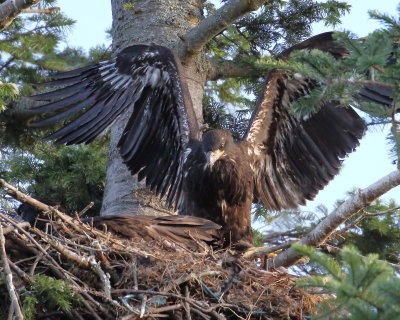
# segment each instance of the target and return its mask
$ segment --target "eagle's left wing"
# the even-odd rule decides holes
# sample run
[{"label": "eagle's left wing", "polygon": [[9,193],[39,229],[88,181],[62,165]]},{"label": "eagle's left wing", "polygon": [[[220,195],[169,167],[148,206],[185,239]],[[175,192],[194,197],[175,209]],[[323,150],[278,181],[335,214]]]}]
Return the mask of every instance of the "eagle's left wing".
[{"label": "eagle's left wing", "polygon": [[260,102],[253,115],[249,129],[244,139],[247,143],[247,147],[254,173],[256,195],[269,210],[278,210],[286,208],[294,208],[308,200],[312,199],[338,172],[341,165],[341,159],[354,150],[367,127],[352,108],[342,108],[334,101],[322,106],[320,110],[308,119],[298,120],[289,113],[290,102],[297,97],[305,95],[313,84],[307,79],[299,76],[290,77],[282,70],[274,70],[269,76]]},{"label": "eagle's left wing", "polygon": [[[291,76],[283,70],[274,70],[268,76],[259,104],[253,114],[247,133],[244,138],[249,153],[254,174],[256,197],[263,202],[267,209],[278,210],[285,208],[293,208],[310,200],[337,174],[341,165],[341,159],[354,150],[366,129],[364,122],[351,107],[341,108],[337,101],[332,101],[322,106],[318,112],[306,119],[297,119],[289,113],[290,103],[296,99],[306,95],[319,84],[298,74]],[[337,59],[347,55],[347,51],[334,40],[332,32],[327,32],[313,37],[286,50],[280,55],[280,59],[287,59],[289,54],[294,50],[302,50],[319,49],[330,53]],[[390,106],[392,102],[391,91],[382,87],[369,85],[361,89],[358,95],[354,97],[355,101],[368,101]]]}]

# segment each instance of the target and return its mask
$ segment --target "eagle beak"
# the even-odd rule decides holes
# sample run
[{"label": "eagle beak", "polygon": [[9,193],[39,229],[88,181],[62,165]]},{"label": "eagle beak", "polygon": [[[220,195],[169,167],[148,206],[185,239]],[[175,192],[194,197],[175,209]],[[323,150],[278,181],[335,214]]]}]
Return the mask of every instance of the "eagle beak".
[{"label": "eagle beak", "polygon": [[212,168],[214,164],[224,153],[224,151],[222,150],[217,149],[217,150],[207,152],[206,156],[207,158],[207,165],[211,168]]}]

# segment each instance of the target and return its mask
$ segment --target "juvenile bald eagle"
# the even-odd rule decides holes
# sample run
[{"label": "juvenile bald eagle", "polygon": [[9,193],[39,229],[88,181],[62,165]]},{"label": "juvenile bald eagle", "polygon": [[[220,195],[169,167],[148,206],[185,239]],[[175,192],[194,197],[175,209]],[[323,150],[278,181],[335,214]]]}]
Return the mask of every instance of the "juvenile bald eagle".
[{"label": "juvenile bald eagle", "polygon": [[[89,143],[110,127],[119,116],[124,116],[128,110],[134,109],[118,144],[122,158],[132,174],[138,174],[139,180],[146,179],[147,186],[161,197],[166,196],[167,203],[176,208],[182,213],[208,219],[222,226],[222,234],[227,242],[249,241],[251,237],[250,212],[252,203],[256,198],[269,210],[293,208],[310,200],[338,173],[342,159],[357,146],[366,128],[362,120],[352,108],[339,108],[336,101],[329,102],[310,118],[301,120],[294,118],[289,112],[290,103],[299,97],[307,95],[316,83],[298,74],[293,76],[283,70],[275,69],[266,76],[266,84],[249,124],[247,132],[240,141],[234,141],[230,132],[225,130],[211,130],[203,135],[199,127],[184,78],[184,71],[178,58],[170,49],[157,45],[136,45],[125,48],[113,59],[54,76],[52,81],[41,85],[64,88],[36,95],[33,99],[48,102],[32,111],[38,114],[46,114],[45,118],[34,123],[35,126],[51,125],[72,116],[77,116],[60,129],[48,137],[61,144]],[[280,58],[286,58],[292,50],[315,48],[330,52],[340,58],[346,51],[335,43],[330,32],[312,38],[284,52]],[[375,97],[362,94],[363,99],[385,103]]]}]

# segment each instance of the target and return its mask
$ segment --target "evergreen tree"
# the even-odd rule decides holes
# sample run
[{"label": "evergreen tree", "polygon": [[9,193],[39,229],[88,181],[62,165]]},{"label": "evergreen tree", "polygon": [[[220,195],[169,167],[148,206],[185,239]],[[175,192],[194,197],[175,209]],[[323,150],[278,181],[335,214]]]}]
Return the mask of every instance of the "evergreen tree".
[{"label": "evergreen tree", "polygon": [[[94,47],[87,56],[81,49],[67,47],[62,43],[74,22],[59,11],[52,10],[47,13],[30,14],[18,16],[9,27],[0,34],[0,79],[4,85],[0,85],[0,167],[1,177],[18,186],[34,197],[52,205],[60,205],[69,212],[78,211],[92,201],[96,202],[91,213],[99,211],[104,188],[105,154],[104,142],[88,146],[83,146],[75,148],[55,147],[51,144],[42,142],[41,139],[48,131],[33,130],[25,126],[30,117],[25,110],[33,106],[31,101],[25,98],[14,100],[18,97],[23,97],[34,93],[33,84],[42,82],[53,73],[78,67],[110,56],[109,49],[103,46]],[[54,0],[40,2],[41,10],[57,4]],[[1,207],[7,207],[3,199]]]},{"label": "evergreen tree", "polygon": [[297,282],[298,286],[304,288],[309,287],[322,289],[321,293],[330,294],[332,298],[325,301],[321,307],[319,313],[312,319],[342,319],[355,320],[359,319],[376,320],[385,320],[398,319],[400,312],[400,280],[394,273],[393,269],[385,262],[378,260],[378,256],[373,254],[363,257],[356,249],[349,247],[343,248],[340,253],[340,263],[328,256],[310,247],[303,246],[296,244],[294,247],[298,252],[311,258],[312,261],[320,265],[325,270],[324,274],[315,276],[302,278]]}]

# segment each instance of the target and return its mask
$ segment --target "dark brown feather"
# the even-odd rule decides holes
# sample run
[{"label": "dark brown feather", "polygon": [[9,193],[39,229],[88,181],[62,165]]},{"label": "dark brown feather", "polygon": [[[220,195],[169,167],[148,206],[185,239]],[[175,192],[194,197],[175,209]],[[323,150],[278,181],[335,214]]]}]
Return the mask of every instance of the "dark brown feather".
[{"label": "dark brown feather", "polygon": [[156,240],[165,240],[175,242],[190,248],[194,248],[198,247],[198,242],[215,243],[219,240],[219,230],[221,226],[209,220],[198,217],[178,215],[174,216],[164,216],[160,217],[126,214],[123,215],[113,215],[98,217],[84,219],[83,221],[88,223],[99,229],[104,229],[124,238],[138,241],[142,239],[147,241]]}]

